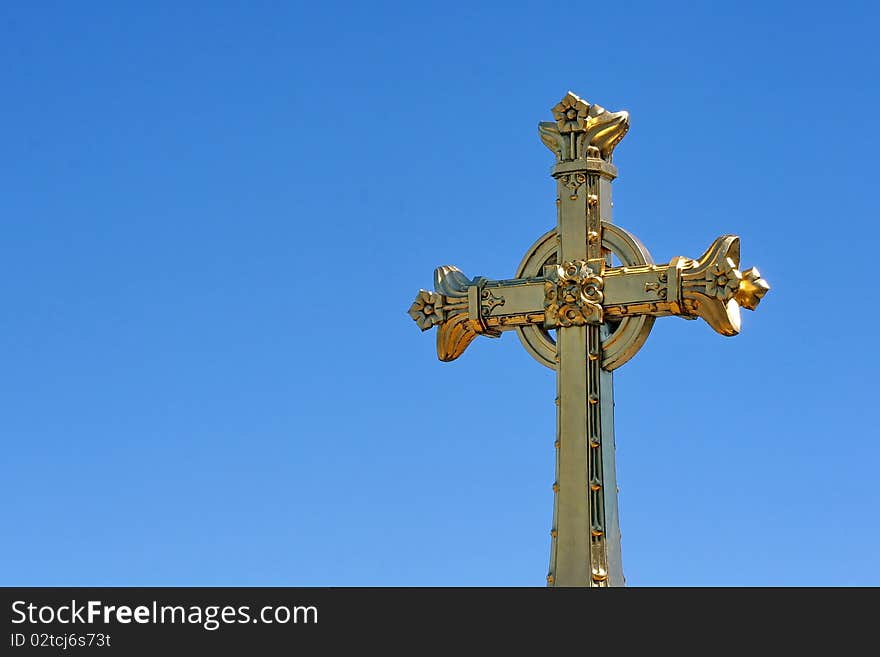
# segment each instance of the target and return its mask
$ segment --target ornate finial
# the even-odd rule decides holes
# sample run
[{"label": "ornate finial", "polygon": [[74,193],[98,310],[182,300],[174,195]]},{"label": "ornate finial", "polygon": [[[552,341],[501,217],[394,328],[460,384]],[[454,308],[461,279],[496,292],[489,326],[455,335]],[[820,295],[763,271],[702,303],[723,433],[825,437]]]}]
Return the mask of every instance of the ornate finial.
[{"label": "ornate finial", "polygon": [[[472,281],[454,266],[444,265],[435,270],[435,292],[421,289],[407,312],[423,332],[438,325],[437,344],[438,358],[442,361],[451,361],[461,355],[467,347],[478,335],[483,334],[489,337],[497,337],[501,334],[495,330],[487,329],[479,319],[473,319],[469,313],[469,297],[471,288],[478,288],[480,279]],[[480,308],[491,308],[495,305],[503,305],[503,299],[496,299],[487,291],[483,291]]]},{"label": "ornate finial", "polygon": [[591,104],[569,91],[566,95],[552,110],[556,122],[539,122],[539,134],[542,141],[549,149],[555,153],[560,161],[567,161],[582,158],[598,158],[610,163],[614,149],[629,129],[628,111],[609,112],[597,104]]},{"label": "ornate finial", "polygon": [[742,279],[739,285],[739,288],[734,298],[740,306],[750,310],[755,310],[760,301],[769,290],[770,286],[768,282],[762,278],[760,273],[757,268],[753,267],[742,272]]},{"label": "ornate finial", "polygon": [[742,272],[738,269],[740,261],[740,240],[735,234],[718,237],[709,248],[699,259],[692,261],[680,257],[672,260],[669,267],[673,269],[680,268],[682,302],[686,313],[704,318],[717,333],[730,336],[739,333],[741,324],[739,307],[754,310],[762,298],[771,287],[754,267]]}]

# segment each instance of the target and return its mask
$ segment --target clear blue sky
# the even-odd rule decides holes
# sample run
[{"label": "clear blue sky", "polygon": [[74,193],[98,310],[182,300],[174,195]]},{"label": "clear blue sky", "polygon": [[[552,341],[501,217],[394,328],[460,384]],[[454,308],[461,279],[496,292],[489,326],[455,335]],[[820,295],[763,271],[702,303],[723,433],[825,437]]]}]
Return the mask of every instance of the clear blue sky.
[{"label": "clear blue sky", "polygon": [[419,287],[431,287],[434,266],[454,263],[470,276],[510,277],[528,246],[555,222],[552,156],[538,140],[536,125],[569,89],[610,109],[629,109],[632,128],[616,152],[615,221],[638,235],[659,263],[676,255],[697,256],[718,234],[740,234],[744,266],[757,265],[774,287],[737,338],[722,338],[702,322],[660,319],[642,353],[616,373],[617,455],[625,574],[630,585],[880,585],[877,299],[878,11],[871,2],[549,3],[7,2],[0,12],[0,432],[2,439],[0,585],[543,585],[548,565],[554,459],[554,376],[525,353],[515,335],[477,342],[453,364],[436,361],[433,333],[423,335],[405,313]]}]

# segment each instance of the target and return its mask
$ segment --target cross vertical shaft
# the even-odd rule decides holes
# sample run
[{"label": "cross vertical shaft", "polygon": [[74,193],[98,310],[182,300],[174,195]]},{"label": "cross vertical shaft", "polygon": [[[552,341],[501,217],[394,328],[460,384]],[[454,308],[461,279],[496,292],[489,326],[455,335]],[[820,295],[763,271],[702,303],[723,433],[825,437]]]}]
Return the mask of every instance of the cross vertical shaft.
[{"label": "cross vertical shaft", "polygon": [[[557,479],[554,485],[554,524],[551,534],[551,553],[548,584],[552,586],[594,586],[623,585],[617,517],[617,501],[614,468],[612,374],[601,369],[602,327],[598,320],[580,325],[560,326],[557,331]],[[611,223],[611,182],[615,176],[614,167],[597,158],[583,157],[560,163],[553,172],[557,181],[558,233],[558,261],[564,268],[580,260],[595,274],[601,276],[607,263],[601,244],[602,221]]]}]

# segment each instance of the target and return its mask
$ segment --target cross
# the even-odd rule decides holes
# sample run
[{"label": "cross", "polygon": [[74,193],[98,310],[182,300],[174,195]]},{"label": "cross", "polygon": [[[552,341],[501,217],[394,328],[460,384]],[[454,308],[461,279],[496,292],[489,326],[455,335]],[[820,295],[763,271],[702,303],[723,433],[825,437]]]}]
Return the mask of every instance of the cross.
[{"label": "cross", "polygon": [[615,466],[612,372],[632,358],[645,343],[656,317],[675,315],[687,319],[703,318],[716,332],[729,337],[740,332],[740,307],[754,310],[769,287],[756,268],[740,271],[740,239],[734,235],[719,236],[699,258],[676,257],[658,266],[636,236],[612,223],[611,184],[618,172],[612,161],[613,150],[629,129],[628,112],[610,112],[569,92],[553,109],[554,122],[539,122],[540,139],[557,157],[551,172],[557,183],[557,226],[540,237],[526,252],[512,280],[470,279],[452,265],[435,269],[435,291],[420,290],[408,313],[423,331],[437,326],[437,351],[440,361],[456,360],[477,336],[499,337],[503,332],[515,330],[527,351],[542,364],[557,371],[556,472],[548,585],[575,587],[623,586]]}]

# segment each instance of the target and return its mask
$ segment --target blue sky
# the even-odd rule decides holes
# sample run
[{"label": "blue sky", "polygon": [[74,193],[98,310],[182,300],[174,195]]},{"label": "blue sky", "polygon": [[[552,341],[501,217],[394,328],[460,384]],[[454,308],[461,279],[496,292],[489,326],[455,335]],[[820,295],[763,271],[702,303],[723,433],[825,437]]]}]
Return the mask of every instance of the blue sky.
[{"label": "blue sky", "polygon": [[735,338],[722,338],[702,322],[660,319],[643,351],[615,374],[618,473],[625,576],[630,586],[880,585],[877,398],[877,151],[877,8],[866,3],[750,2],[728,3],[377,3],[217,2],[85,3],[9,2],[0,10],[0,384],[2,445],[0,583],[7,585],[293,585],[544,585],[549,554],[555,427],[553,373],[535,363],[513,335],[478,341],[453,364],[436,361],[433,334],[421,334],[405,312],[438,264],[455,264],[470,276],[511,277],[527,247],[555,222],[552,156],[538,140],[536,125],[569,89],[594,103],[631,112],[631,130],[616,151],[615,221],[638,235],[659,263],[677,255],[696,256],[719,234],[741,235],[743,266],[757,265],[774,288]]}]

